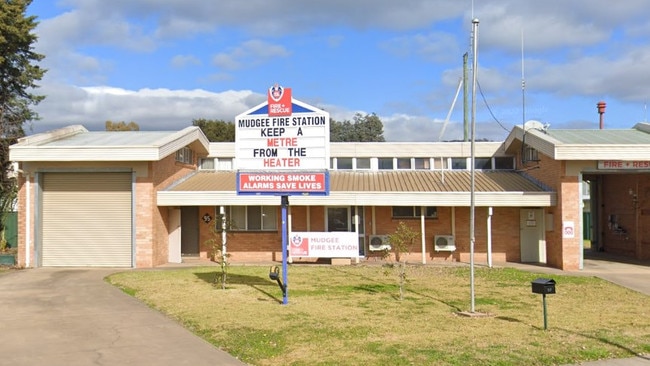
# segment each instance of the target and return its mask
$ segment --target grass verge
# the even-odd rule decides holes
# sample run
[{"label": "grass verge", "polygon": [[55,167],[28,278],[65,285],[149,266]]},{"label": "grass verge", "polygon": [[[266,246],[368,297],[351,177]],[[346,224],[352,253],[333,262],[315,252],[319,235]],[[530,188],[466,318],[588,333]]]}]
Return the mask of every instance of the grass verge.
[{"label": "grass verge", "polygon": [[252,365],[431,365],[560,365],[605,358],[626,357],[650,352],[650,297],[595,278],[576,276],[551,276],[557,283],[557,293],[547,296],[548,330],[543,330],[542,295],[532,294],[530,283],[535,278],[548,276],[506,268],[500,269],[477,268],[475,274],[475,310],[492,316],[479,318],[457,316],[457,312],[470,310],[469,267],[412,266],[408,270],[409,281],[404,301],[399,301],[395,276],[385,276],[384,269],[378,266],[306,266],[289,267],[289,305],[281,305],[282,295],[278,285],[268,279],[268,267],[231,266],[228,289],[222,290],[213,283],[216,267],[209,267],[152,271],[132,271],[111,275],[109,282],[174,318],[213,344]]}]

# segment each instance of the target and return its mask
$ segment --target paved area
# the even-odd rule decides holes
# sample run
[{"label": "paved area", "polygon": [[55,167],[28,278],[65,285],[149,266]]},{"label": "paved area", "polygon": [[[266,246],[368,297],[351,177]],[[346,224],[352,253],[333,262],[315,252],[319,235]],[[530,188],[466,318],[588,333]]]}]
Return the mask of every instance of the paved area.
[{"label": "paved area", "polygon": [[223,352],[181,327],[178,323],[151,309],[102,280],[113,271],[104,269],[61,269],[40,268],[10,272],[0,276],[0,303],[2,307],[0,314],[0,364],[20,366],[46,365],[51,366],[124,365],[152,365],[167,366],[190,365],[194,366],[211,365],[239,366],[244,364],[228,354]]}]

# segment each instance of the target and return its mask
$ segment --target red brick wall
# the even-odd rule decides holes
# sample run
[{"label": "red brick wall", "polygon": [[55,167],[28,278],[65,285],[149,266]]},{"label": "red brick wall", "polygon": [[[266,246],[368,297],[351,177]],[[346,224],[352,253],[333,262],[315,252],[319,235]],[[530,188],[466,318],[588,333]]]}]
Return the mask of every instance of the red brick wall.
[{"label": "red brick wall", "polygon": [[[251,232],[239,231],[232,231],[228,233],[226,239],[227,247],[226,252],[230,254],[230,260],[234,262],[263,262],[281,260],[282,246],[282,236],[280,223],[278,222],[278,231]],[[221,248],[221,233],[215,231],[216,219],[207,224],[201,221],[199,228],[199,245],[202,257],[212,257],[215,249]],[[201,216],[209,212],[214,218],[218,212],[218,208],[212,207],[201,207],[199,212]],[[278,210],[278,221],[280,221],[279,208]]]},{"label": "red brick wall", "polygon": [[[438,219],[425,219],[426,238],[425,245],[425,257],[427,261],[438,260],[469,261],[469,208],[456,208],[456,252],[438,252],[434,250],[433,240],[435,235],[452,235],[452,207],[438,207]],[[278,207],[278,230],[273,232],[233,232],[228,235],[228,251],[233,262],[260,262],[281,260],[282,256],[280,209]],[[519,208],[504,208],[498,207],[493,209],[492,224],[492,253],[494,262],[516,261],[520,260],[519,239]],[[373,234],[381,235],[393,233],[401,220],[417,232],[420,233],[420,219],[395,219],[391,217],[391,207],[375,207],[375,233],[372,232],[372,207],[365,207],[365,226],[366,238]],[[309,215],[311,231],[324,231],[325,208],[321,206],[302,207],[295,206],[291,208],[293,231],[305,231],[307,227],[307,218]],[[479,262],[487,262],[487,224],[488,208],[479,206],[475,212],[475,260]],[[212,236],[212,225],[202,224],[200,228],[201,251],[211,251],[207,242]],[[418,262],[422,260],[422,241],[418,237],[412,247],[408,260]],[[381,257],[381,253],[366,251],[369,260]],[[215,208],[201,207],[200,216],[209,211],[214,212]]]},{"label": "red brick wall", "polygon": [[169,222],[169,210],[165,207],[158,207],[156,201],[156,192],[167,187],[171,183],[191,173],[196,169],[196,165],[189,165],[176,162],[174,153],[159,161],[150,163],[148,178],[136,178],[136,267],[151,267],[163,264],[168,262],[169,235],[170,231]]},{"label": "red brick wall", "polygon": [[[553,231],[546,231],[546,243],[547,265],[565,270],[579,270],[582,244],[582,235],[581,218],[582,214],[581,199],[579,195],[581,182],[578,176],[566,176],[566,162],[554,160],[540,153],[539,155],[540,161],[526,163],[526,173],[554,190],[557,194],[558,204],[554,207],[547,208],[545,212],[553,215]],[[562,231],[564,221],[573,221],[575,232],[574,238],[563,238]]]},{"label": "red brick wall", "polygon": [[[26,207],[27,184],[24,176],[20,175],[17,182],[18,186],[18,200],[17,205],[18,215],[17,219],[18,224],[17,243],[18,250],[16,255],[17,265],[22,266],[26,266],[26,262],[25,253],[27,228]],[[33,189],[33,177],[31,176],[27,179],[30,179],[30,200],[32,207],[30,210],[31,215],[30,220],[31,224],[29,228],[31,241],[30,245],[31,249],[30,256],[30,267],[34,266],[35,253],[33,244],[34,234],[32,229],[34,221],[34,211],[33,206],[34,202]]]}]

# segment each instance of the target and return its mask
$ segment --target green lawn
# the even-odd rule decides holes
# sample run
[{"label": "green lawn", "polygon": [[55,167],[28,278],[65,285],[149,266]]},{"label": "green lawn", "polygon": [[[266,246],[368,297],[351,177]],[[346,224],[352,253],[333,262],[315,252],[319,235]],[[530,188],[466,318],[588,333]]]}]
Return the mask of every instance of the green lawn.
[{"label": "green lawn", "polygon": [[542,295],[531,294],[531,280],[549,276],[508,269],[475,268],[475,311],[491,315],[487,317],[464,317],[457,312],[470,310],[469,267],[411,266],[408,270],[409,281],[404,301],[399,300],[396,273],[386,274],[382,266],[329,266],[303,265],[289,267],[289,305],[281,305],[282,295],[276,283],[268,279],[269,267],[235,266],[230,267],[229,287],[224,291],[214,284],[216,266],[173,270],[135,270],[113,275],[108,280],[128,293],[178,320],[188,328],[222,349],[252,365],[558,365],[605,358],[628,357],[642,353],[650,353],[650,298],[595,278],[579,276],[551,276],[557,283],[557,294],[547,295],[548,331],[543,329]]}]

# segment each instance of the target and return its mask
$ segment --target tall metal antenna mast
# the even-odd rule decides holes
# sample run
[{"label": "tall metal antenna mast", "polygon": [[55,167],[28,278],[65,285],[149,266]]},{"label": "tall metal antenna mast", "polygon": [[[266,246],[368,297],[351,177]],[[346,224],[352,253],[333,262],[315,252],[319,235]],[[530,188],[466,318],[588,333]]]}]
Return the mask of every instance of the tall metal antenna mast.
[{"label": "tall metal antenna mast", "polygon": [[522,25],[521,34],[521,76],[522,98],[522,128],[524,128],[526,121],[526,109],[525,86],[525,76],[524,41],[524,31]]},{"label": "tall metal antenna mast", "polygon": [[476,123],[476,95],[478,71],[478,30],[479,20],[473,17],[472,21],[473,31],[473,70],[472,93],[471,122],[471,144],[470,198],[470,279],[471,313],[475,313],[475,296],[474,273],[474,258],[475,236],[475,145]]}]

